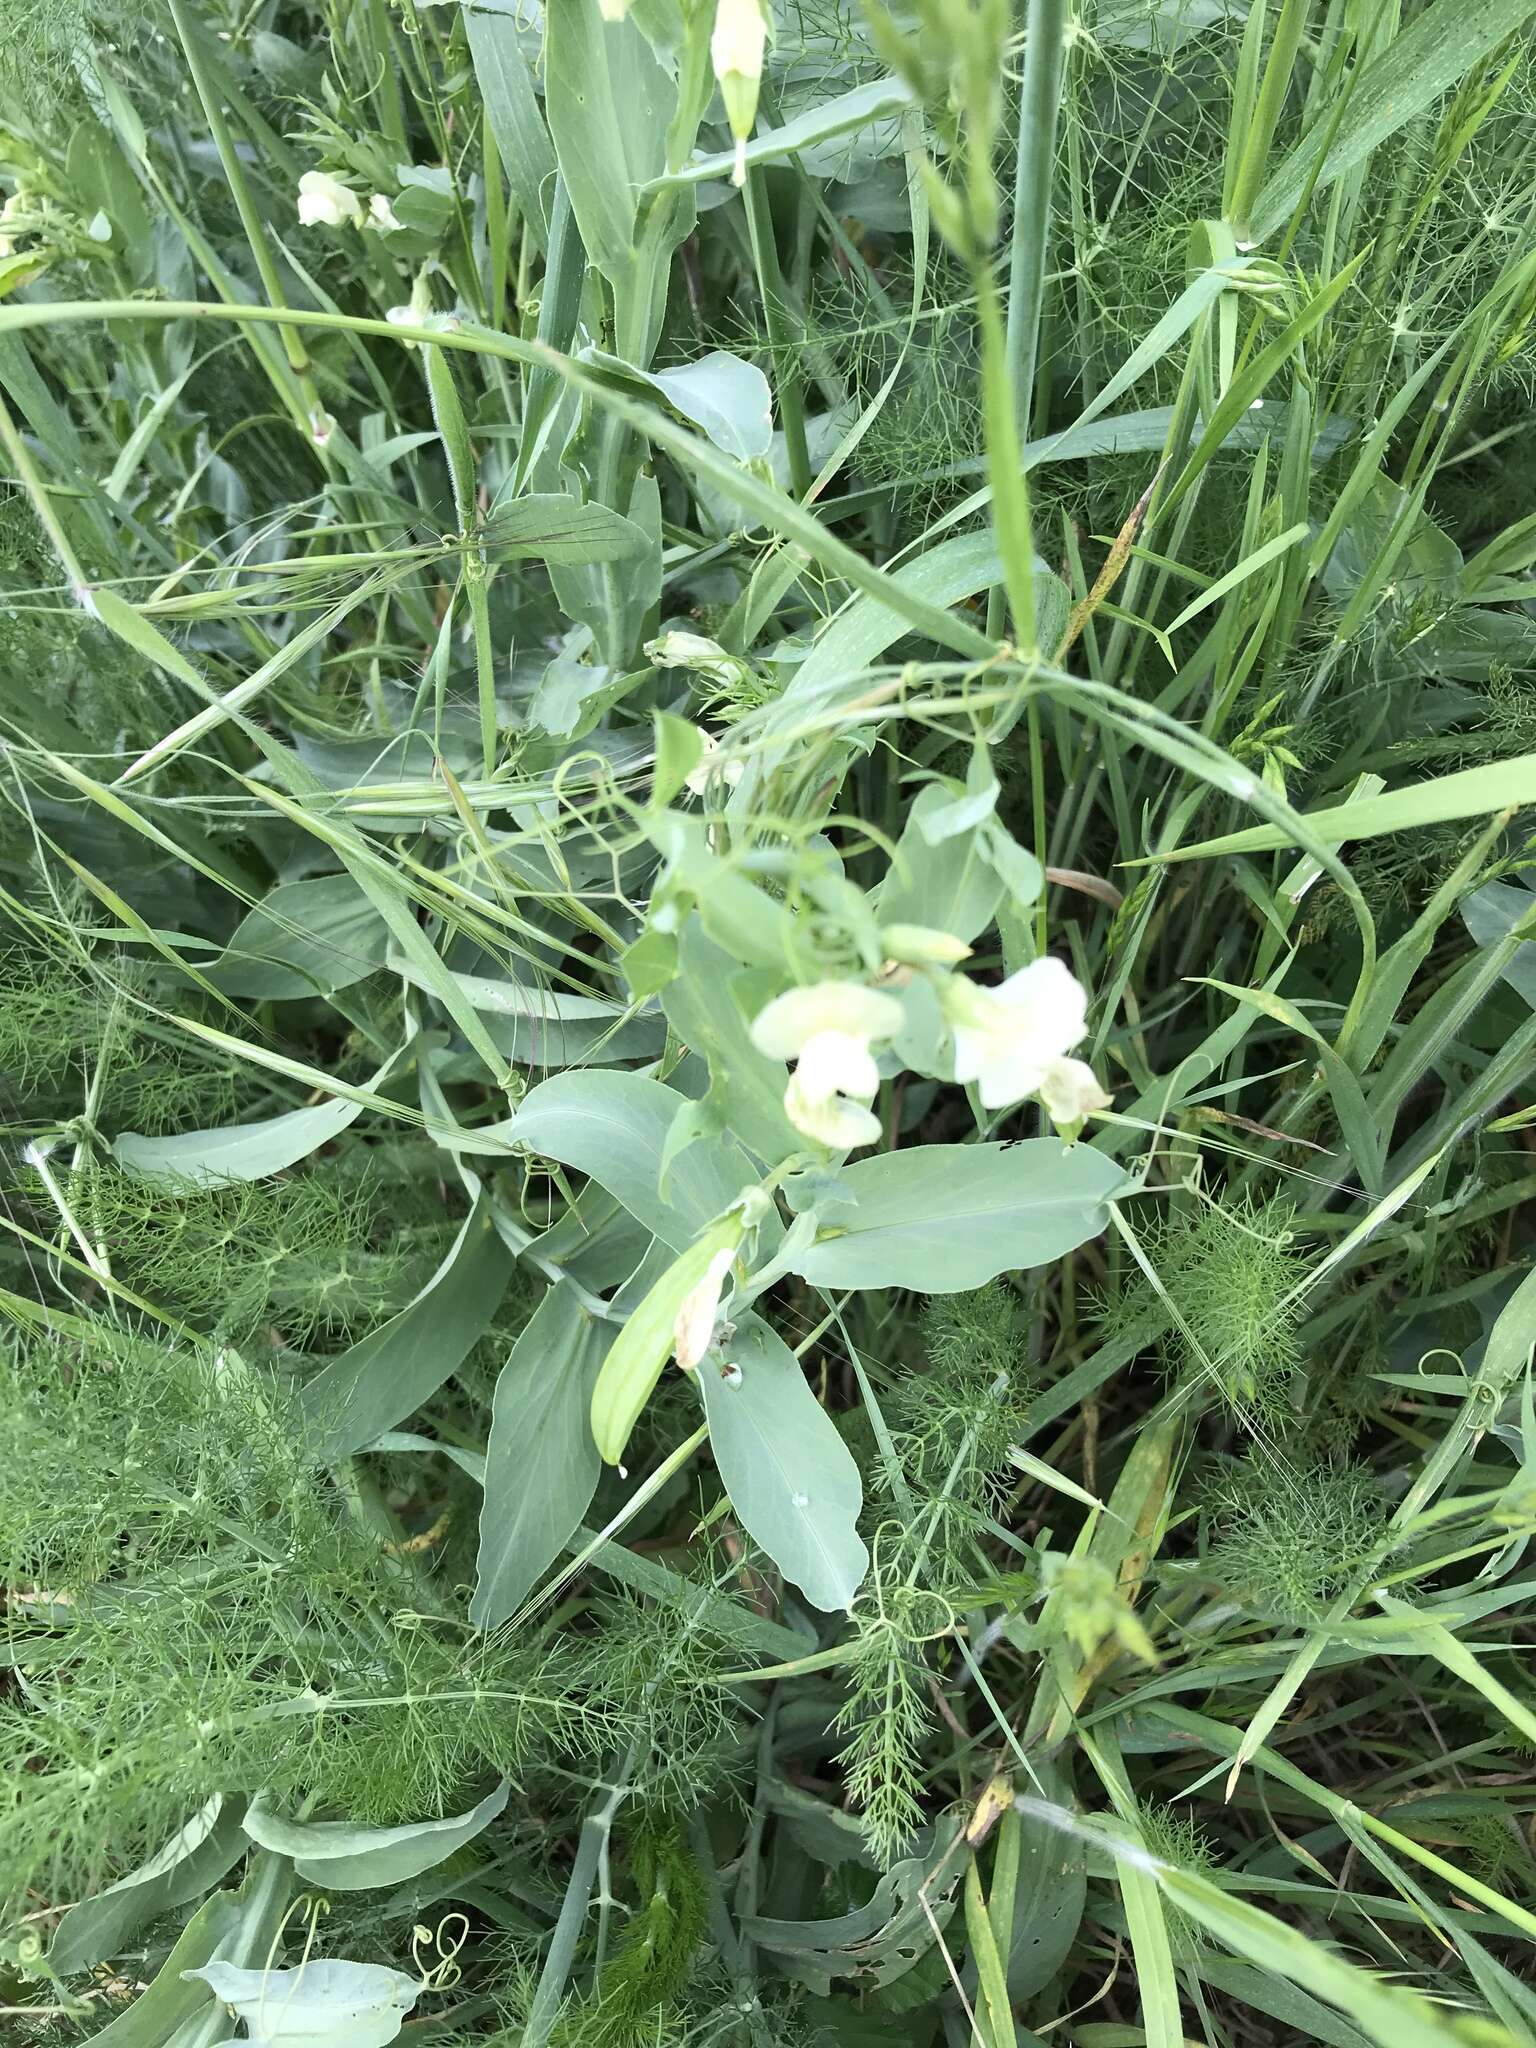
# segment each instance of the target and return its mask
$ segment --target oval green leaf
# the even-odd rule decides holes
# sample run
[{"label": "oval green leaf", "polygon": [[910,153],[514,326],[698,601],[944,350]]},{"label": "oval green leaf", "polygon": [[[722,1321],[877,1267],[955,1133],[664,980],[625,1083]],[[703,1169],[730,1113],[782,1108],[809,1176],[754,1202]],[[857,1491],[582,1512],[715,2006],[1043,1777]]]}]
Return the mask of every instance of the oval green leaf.
[{"label": "oval green leaf", "polygon": [[468,1613],[474,1628],[491,1629],[508,1619],[580,1524],[595,1489],[602,1466],[588,1420],[592,1395],[612,1331],[583,1310],[573,1288],[559,1283],[548,1291],[516,1342],[496,1384],[485,1464],[477,1582]]},{"label": "oval green leaf", "polygon": [[1089,1146],[1039,1138],[1015,1143],[922,1146],[861,1161],[842,1169],[838,1185],[851,1205],[828,1207],[819,1236],[795,1258],[791,1270],[822,1287],[900,1287],[935,1295],[972,1290],[1003,1272],[1033,1268],[1065,1254],[1106,1227],[1108,1201],[1128,1184],[1124,1169]]},{"label": "oval green leaf", "polygon": [[330,1890],[362,1890],[402,1884],[434,1866],[482,1832],[505,1808],[511,1787],[506,1780],[464,1815],[392,1827],[365,1827],[346,1822],[294,1822],[272,1812],[257,1799],[243,1820],[246,1834],[262,1847],[293,1859],[298,1876]]},{"label": "oval green leaf", "polygon": [[869,1555],[856,1527],[863,1500],[859,1470],[840,1434],[815,1397],[794,1354],[760,1317],[744,1315],[730,1344],[727,1370],[710,1357],[697,1372],[716,1462],[735,1513],[752,1538],[814,1607],[828,1613],[848,1610],[868,1569]]}]

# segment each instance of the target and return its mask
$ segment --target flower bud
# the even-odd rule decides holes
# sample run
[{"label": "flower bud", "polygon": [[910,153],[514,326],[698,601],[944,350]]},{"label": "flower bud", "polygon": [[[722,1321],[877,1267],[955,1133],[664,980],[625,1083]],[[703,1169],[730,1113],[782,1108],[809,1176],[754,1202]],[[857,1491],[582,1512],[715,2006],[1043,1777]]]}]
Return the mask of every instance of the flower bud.
[{"label": "flower bud", "polygon": [[969,957],[974,949],[949,933],[937,928],[899,923],[880,928],[880,943],[887,959],[914,966],[935,965],[954,966]]},{"label": "flower bud", "polygon": [[754,125],[768,27],[759,0],[718,0],[711,42],[711,60],[736,146],[732,183],[739,187],[746,181],[745,146]]}]

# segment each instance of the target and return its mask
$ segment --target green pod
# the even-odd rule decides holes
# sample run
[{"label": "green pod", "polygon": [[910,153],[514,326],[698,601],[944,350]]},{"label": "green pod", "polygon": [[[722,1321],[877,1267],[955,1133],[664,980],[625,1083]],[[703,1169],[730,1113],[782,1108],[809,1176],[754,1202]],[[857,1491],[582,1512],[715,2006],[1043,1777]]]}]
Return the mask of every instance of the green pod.
[{"label": "green pod", "polygon": [[591,1424],[595,1444],[606,1463],[618,1465],[635,1424],[658,1381],[672,1351],[678,1318],[689,1295],[704,1282],[720,1252],[735,1250],[743,1235],[744,1219],[735,1211],[710,1226],[657,1280],[627,1320],[604,1360],[592,1395]]}]

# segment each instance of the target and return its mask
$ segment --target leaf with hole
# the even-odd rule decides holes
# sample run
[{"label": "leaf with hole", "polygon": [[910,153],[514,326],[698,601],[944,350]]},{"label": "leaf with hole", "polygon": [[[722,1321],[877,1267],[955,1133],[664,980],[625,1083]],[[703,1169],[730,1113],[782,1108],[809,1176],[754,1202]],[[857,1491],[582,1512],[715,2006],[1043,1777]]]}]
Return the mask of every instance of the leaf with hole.
[{"label": "leaf with hole", "polygon": [[734,1512],[752,1538],[813,1606],[830,1613],[849,1609],[867,1572],[870,1559],[857,1527],[863,1497],[858,1468],[840,1434],[812,1392],[799,1361],[772,1329],[756,1315],[743,1316],[718,1361],[711,1355],[697,1370],[715,1459]]}]

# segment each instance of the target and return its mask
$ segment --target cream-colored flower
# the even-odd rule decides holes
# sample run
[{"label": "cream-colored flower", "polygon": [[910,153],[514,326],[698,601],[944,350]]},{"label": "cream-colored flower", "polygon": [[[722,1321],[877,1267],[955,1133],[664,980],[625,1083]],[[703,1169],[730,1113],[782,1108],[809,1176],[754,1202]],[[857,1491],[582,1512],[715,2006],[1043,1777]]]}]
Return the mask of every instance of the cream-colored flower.
[{"label": "cream-colored flower", "polygon": [[1087,996],[1079,981],[1060,960],[1043,956],[994,987],[981,986],[955,975],[947,985],[945,998],[953,1032],[956,1080],[976,1083],[983,1108],[1004,1108],[1043,1088],[1047,1076],[1086,1034]]},{"label": "cream-colored flower", "polygon": [[[433,317],[433,304],[430,276],[431,264],[424,264],[415,276],[409,304],[392,306],[386,309],[385,318],[390,324],[400,326],[423,326]],[[414,342],[405,342],[404,347],[413,350],[419,346]]]},{"label": "cream-colored flower", "polygon": [[707,637],[682,630],[670,630],[645,643],[644,651],[647,659],[660,668],[684,668],[724,684],[737,682],[747,671],[747,663],[731,655],[717,642]]},{"label": "cream-colored flower", "polygon": [[767,35],[767,23],[760,0],[718,0],[710,47],[712,67],[722,95],[736,148],[732,183],[739,187],[746,181],[745,146],[754,124]]},{"label": "cream-colored flower", "polygon": [[703,796],[712,780],[719,780],[732,788],[741,781],[745,765],[741,759],[723,755],[719,738],[698,727],[702,748],[699,762],[685,779],[685,787],[694,795]]},{"label": "cream-colored flower", "polygon": [[784,1098],[785,1112],[796,1129],[834,1150],[848,1150],[877,1142],[882,1128],[869,1107],[879,1087],[879,1073],[872,1046],[897,1034],[905,1020],[902,1005],[893,997],[852,981],[828,981],[788,991],[768,1004],[751,1025],[752,1043],[768,1058],[796,1061]]},{"label": "cream-colored flower", "polygon": [[298,188],[298,215],[301,225],[361,226],[364,218],[362,203],[350,187],[325,172],[310,170],[301,175]]},{"label": "cream-colored flower", "polygon": [[371,195],[369,202],[369,224],[381,230],[387,231],[400,229],[402,224],[396,215],[389,197],[380,191]]},{"label": "cream-colored flower", "polygon": [[676,1363],[683,1370],[694,1370],[707,1353],[713,1339],[723,1285],[736,1255],[735,1245],[728,1245],[715,1253],[703,1278],[685,1297],[678,1310],[674,1326],[673,1348]]},{"label": "cream-colored flower", "polygon": [[1077,1124],[1087,1117],[1110,1107],[1113,1099],[1100,1086],[1091,1068],[1086,1062],[1073,1058],[1061,1058],[1048,1064],[1038,1090],[1040,1099],[1053,1121],[1059,1125]]},{"label": "cream-colored flower", "polygon": [[833,1151],[849,1151],[879,1142],[883,1128],[870,1106],[836,1090],[824,1096],[809,1089],[798,1068],[791,1077],[784,1096],[785,1112],[796,1129]]}]

